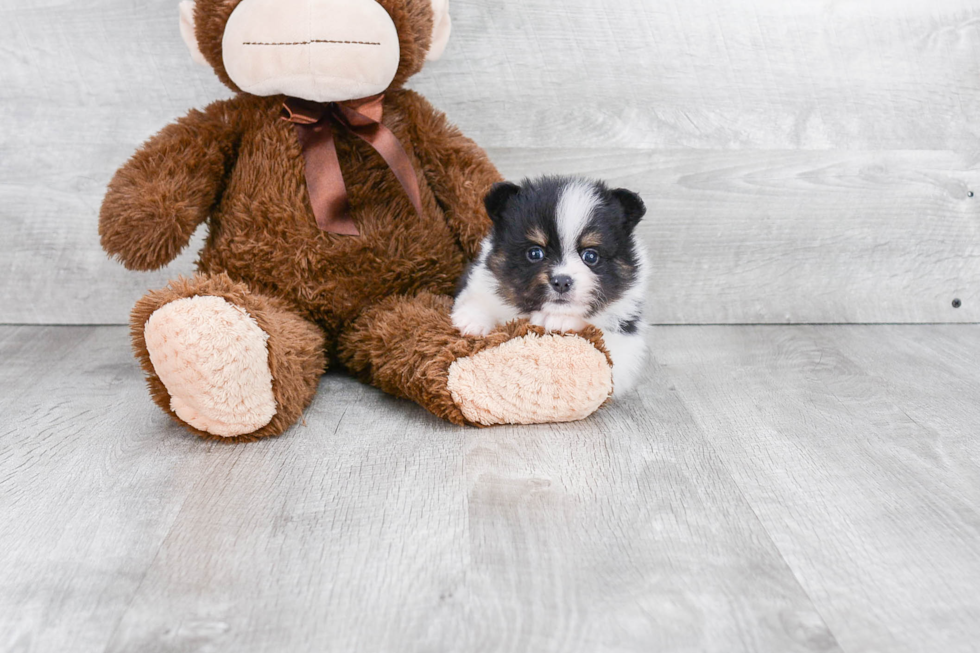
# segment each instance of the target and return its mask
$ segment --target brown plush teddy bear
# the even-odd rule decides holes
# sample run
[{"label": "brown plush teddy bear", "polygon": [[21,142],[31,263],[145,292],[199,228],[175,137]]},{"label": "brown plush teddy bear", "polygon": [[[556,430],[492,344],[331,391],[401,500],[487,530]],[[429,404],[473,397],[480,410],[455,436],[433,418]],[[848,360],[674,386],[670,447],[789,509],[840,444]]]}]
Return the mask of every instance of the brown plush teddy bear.
[{"label": "brown plush teddy bear", "polygon": [[386,392],[409,399],[454,423],[482,425],[576,420],[592,414],[612,391],[610,363],[597,330],[578,334],[547,334],[522,322],[506,325],[484,338],[463,338],[450,321],[454,284],[490,226],[482,199],[500,176],[483,151],[418,94],[402,85],[444,49],[449,33],[448,0],[198,0],[181,4],[181,30],[197,61],[208,63],[237,96],[187,115],[151,138],[114,177],[102,206],[99,231],[104,249],[132,270],[154,270],[173,260],[203,221],[209,227],[194,279],[181,278],[141,299],[132,312],[132,339],[155,401],[176,420],[201,436],[246,440],[283,433],[307,407],[328,364],[338,364]]}]

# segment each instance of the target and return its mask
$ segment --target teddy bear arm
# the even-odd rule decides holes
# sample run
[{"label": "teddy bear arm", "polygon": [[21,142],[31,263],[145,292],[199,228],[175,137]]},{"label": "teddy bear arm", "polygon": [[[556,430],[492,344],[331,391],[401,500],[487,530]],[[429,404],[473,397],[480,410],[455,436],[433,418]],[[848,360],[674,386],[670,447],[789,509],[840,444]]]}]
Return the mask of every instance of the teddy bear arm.
[{"label": "teddy bear arm", "polygon": [[503,179],[484,150],[450,123],[445,115],[437,110],[422,96],[412,91],[402,91],[399,98],[414,130],[412,139],[415,150],[422,162],[426,178],[447,218],[448,223],[468,257],[472,259],[478,255],[481,241],[489,230],[491,224],[484,207],[484,198],[491,186]]},{"label": "teddy bear arm", "polygon": [[118,170],[110,183],[100,211],[99,232],[104,250],[132,270],[153,270],[171,262],[187,244],[196,227],[206,220],[223,191],[227,169],[234,160],[239,136],[229,120],[222,119],[220,102],[203,111],[194,111],[164,129],[142,146],[124,166]]}]

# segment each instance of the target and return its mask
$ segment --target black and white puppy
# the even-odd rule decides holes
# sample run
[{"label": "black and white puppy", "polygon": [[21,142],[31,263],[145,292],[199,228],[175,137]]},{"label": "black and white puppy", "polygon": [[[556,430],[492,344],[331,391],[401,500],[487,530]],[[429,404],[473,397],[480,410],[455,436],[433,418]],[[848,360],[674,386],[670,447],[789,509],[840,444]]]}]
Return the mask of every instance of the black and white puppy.
[{"label": "black and white puppy", "polygon": [[610,189],[602,182],[563,177],[546,177],[535,180],[525,180],[521,185],[505,182],[494,185],[484,201],[494,227],[483,242],[480,254],[460,283],[452,316],[453,323],[464,335],[485,335],[499,325],[518,318],[528,318],[534,324],[555,332],[578,331],[590,324],[601,329],[612,359],[616,395],[633,388],[643,365],[646,352],[643,306],[647,279],[646,251],[634,231],[647,209],[638,194],[624,189]]}]

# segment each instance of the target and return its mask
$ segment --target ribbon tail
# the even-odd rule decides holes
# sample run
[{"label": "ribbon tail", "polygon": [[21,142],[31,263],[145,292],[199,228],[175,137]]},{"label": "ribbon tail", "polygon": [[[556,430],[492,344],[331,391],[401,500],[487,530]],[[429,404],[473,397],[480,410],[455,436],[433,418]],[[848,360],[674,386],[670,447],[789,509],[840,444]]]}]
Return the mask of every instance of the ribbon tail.
[{"label": "ribbon tail", "polygon": [[332,128],[328,120],[311,125],[295,124],[304,155],[306,180],[311,204],[318,227],[326,232],[344,235],[360,235],[349,213],[347,193],[337,152]]},{"label": "ribbon tail", "polygon": [[376,123],[367,128],[358,128],[353,130],[355,134],[374,148],[382,157],[393,172],[407,194],[419,216],[423,215],[422,205],[418,180],[417,176],[410,159],[402,144],[391,130],[380,123]]}]

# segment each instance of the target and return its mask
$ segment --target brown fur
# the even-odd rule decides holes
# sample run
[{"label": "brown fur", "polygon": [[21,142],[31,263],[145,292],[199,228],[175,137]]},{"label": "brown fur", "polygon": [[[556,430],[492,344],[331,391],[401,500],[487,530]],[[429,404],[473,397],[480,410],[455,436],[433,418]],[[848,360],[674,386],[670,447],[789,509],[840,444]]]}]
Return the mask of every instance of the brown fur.
[{"label": "brown fur", "polygon": [[547,270],[542,270],[535,278],[536,283],[535,286],[540,287],[546,287],[550,286],[550,272]]},{"label": "brown fur", "polygon": [[625,261],[617,260],[616,265],[618,269],[620,274],[625,277],[629,276],[635,272],[636,267],[632,265]]},{"label": "brown fur", "polygon": [[[424,406],[436,415],[457,424],[467,424],[466,420],[446,391],[450,367],[455,360],[476,354],[532,332],[543,335],[543,329],[531,325],[524,319],[501,326],[484,338],[461,338],[451,325],[452,297],[422,293],[414,297],[390,297],[364,312],[340,339],[340,358],[351,372],[391,394],[412,400]],[[601,332],[590,325],[581,335],[606,354]]]},{"label": "brown fur", "polygon": [[536,227],[529,231],[526,236],[529,241],[544,248],[546,248],[548,244],[547,236],[543,230]]},{"label": "brown fur", "polygon": [[[235,282],[226,275],[199,275],[192,279],[180,278],[171,282],[167,288],[149,293],[138,302],[132,312],[130,326],[134,349],[147,378],[147,382],[154,401],[177,421],[202,437],[215,437],[185,424],[171,409],[170,396],[152,366],[144,337],[145,323],[158,308],[178,299],[202,295],[219,297],[247,311],[268,336],[269,362],[273,378],[273,394],[277,403],[277,411],[270,424],[247,436],[229,439],[233,441],[250,441],[269,435],[278,435],[296,421],[315,393],[319,379],[326,367],[324,352],[324,334],[316,325],[298,315],[282,300],[253,293],[246,285]],[[230,438],[213,438],[226,441]]]},{"label": "brown fur", "polygon": [[[210,232],[198,262],[199,277],[180,280],[141,299],[132,312],[132,339],[155,401],[174,417],[167,392],[151,366],[143,337],[144,323],[156,309],[177,298],[215,294],[245,309],[267,333],[278,413],[270,424],[240,440],[280,434],[297,419],[311,399],[328,358],[338,358],[362,379],[398,396],[410,398],[444,419],[464,423],[445,386],[451,361],[527,332],[528,326],[511,325],[484,339],[463,339],[450,323],[451,293],[466,261],[475,256],[490,224],[483,206],[484,193],[501,177],[482,150],[417,93],[398,89],[423,63],[433,19],[429,0],[379,0],[394,20],[402,42],[402,62],[384,104],[384,122],[404,144],[419,180],[424,215],[418,216],[389,167],[369,145],[346,133],[337,132],[336,144],[360,237],[343,236],[319,231],[312,215],[305,182],[303,157],[292,125],[279,120],[282,97],[262,98],[241,94],[185,116],[146,143],[113,178],[101,210],[99,229],[104,249],[130,269],[149,270],[168,264],[187,243],[196,226],[207,220]],[[199,46],[219,77],[233,88],[221,63],[221,35],[236,0],[198,0],[196,17]]]},{"label": "brown fur", "polygon": [[584,248],[593,248],[600,247],[602,244],[601,234],[597,232],[590,232],[583,235],[580,241],[580,246]]}]

